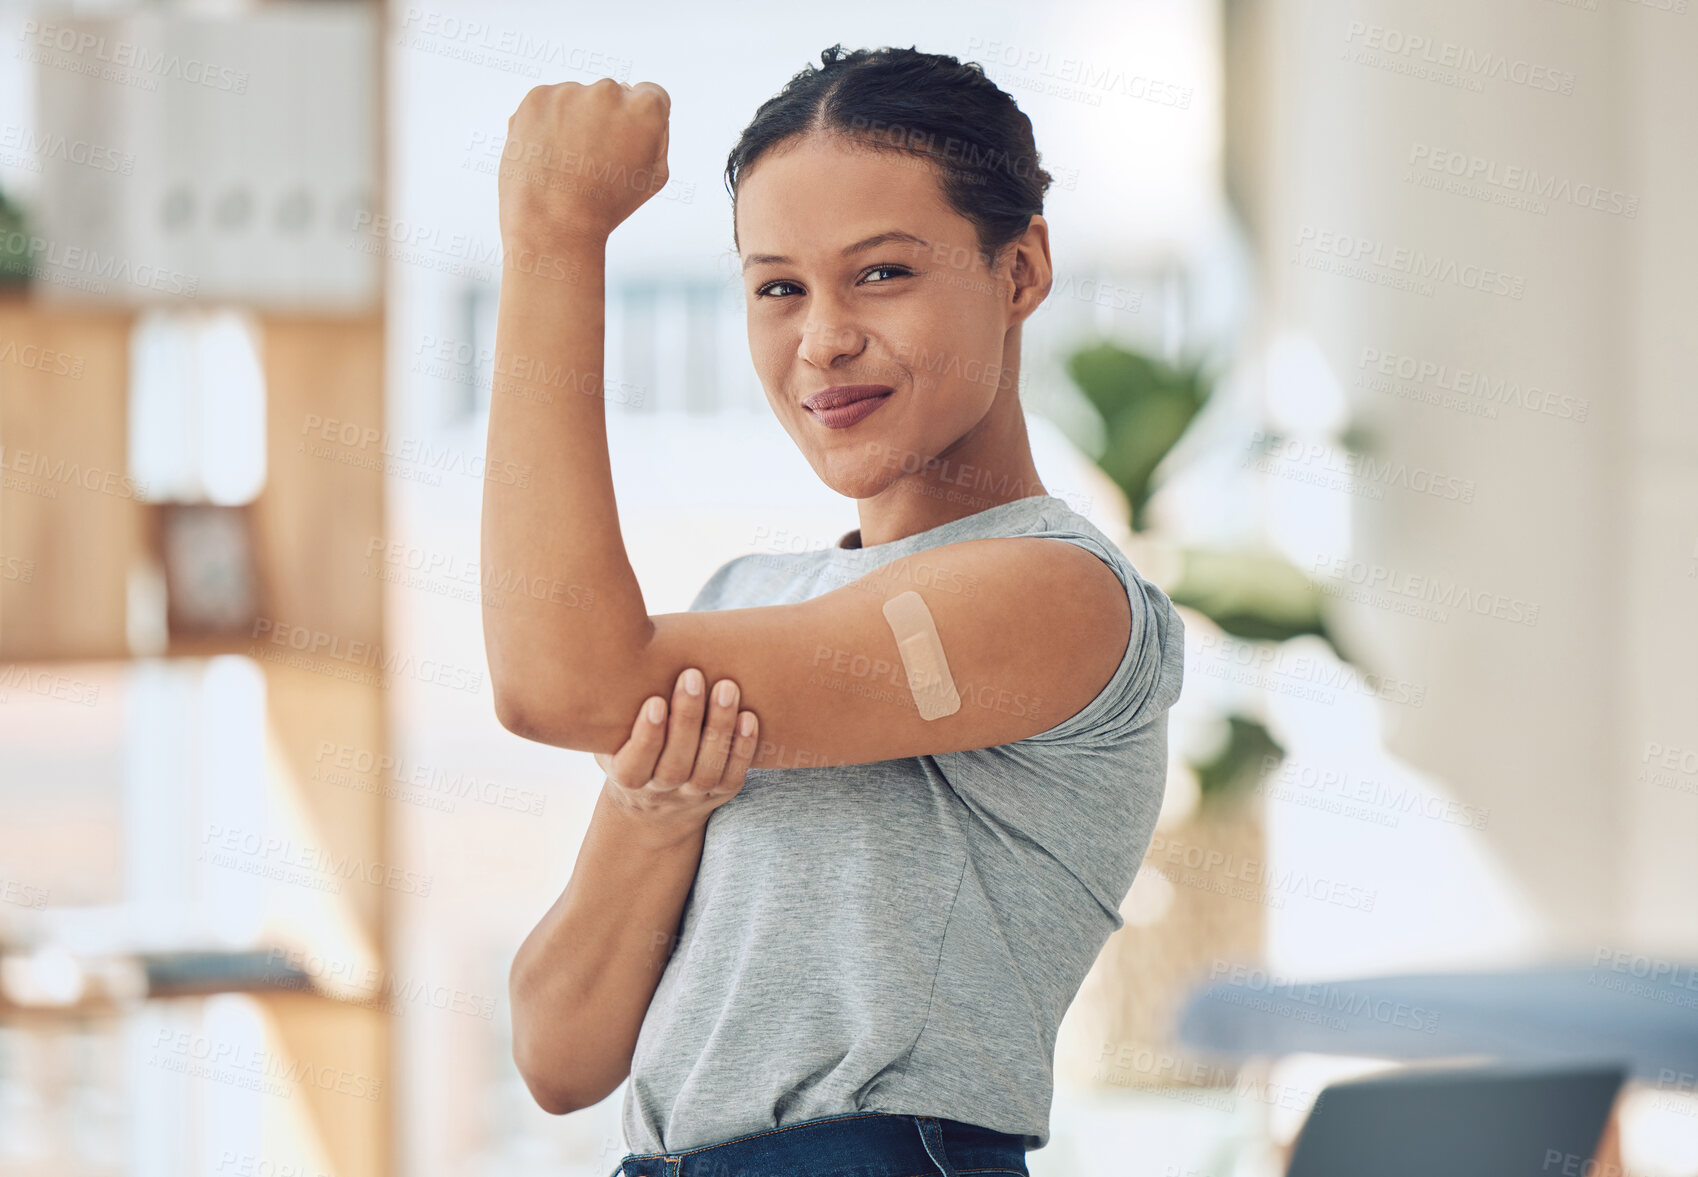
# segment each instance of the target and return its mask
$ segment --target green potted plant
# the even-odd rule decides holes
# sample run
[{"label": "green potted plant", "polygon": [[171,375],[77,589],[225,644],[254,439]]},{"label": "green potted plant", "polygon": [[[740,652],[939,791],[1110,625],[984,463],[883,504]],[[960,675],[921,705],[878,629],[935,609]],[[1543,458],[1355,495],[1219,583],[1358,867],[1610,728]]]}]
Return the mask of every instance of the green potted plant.
[{"label": "green potted plant", "polygon": [[24,210],[0,189],[0,287],[26,285],[31,277],[29,246],[30,236]]}]

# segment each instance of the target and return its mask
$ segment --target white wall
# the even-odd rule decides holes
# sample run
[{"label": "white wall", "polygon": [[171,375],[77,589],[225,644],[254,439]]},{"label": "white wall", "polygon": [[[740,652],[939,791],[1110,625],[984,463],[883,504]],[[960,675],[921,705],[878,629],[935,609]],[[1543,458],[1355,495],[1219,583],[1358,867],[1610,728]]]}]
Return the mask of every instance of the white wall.
[{"label": "white wall", "polygon": [[[1620,0],[1597,0],[1595,9],[1551,2],[1380,4],[1319,0],[1304,5],[1263,4],[1266,124],[1262,258],[1269,296],[1266,328],[1311,334],[1387,459],[1473,485],[1471,504],[1389,487],[1379,499],[1353,494],[1354,551],[1327,553],[1539,605],[1536,625],[1452,611],[1443,622],[1358,603],[1341,607],[1340,623],[1385,673],[1427,685],[1424,706],[1384,708],[1392,751],[1443,779],[1460,801],[1490,809],[1486,842],[1533,910],[1532,928],[1500,927],[1503,937],[1590,958],[1601,946],[1698,953],[1691,863],[1698,840],[1698,771],[1668,770],[1665,785],[1638,779],[1648,743],[1698,751],[1694,558],[1698,529],[1698,422],[1692,390],[1693,248],[1698,159],[1691,146],[1698,16]],[[1368,264],[1370,280],[1311,268],[1315,244],[1299,250],[1304,226],[1373,241],[1388,259],[1401,247],[1500,271],[1523,281],[1519,299],[1437,280],[1428,295],[1381,284],[1396,266]],[[1362,383],[1364,349],[1429,361],[1569,398],[1555,414],[1499,406],[1496,418],[1414,400],[1411,381],[1388,389]],[[1545,69],[1568,94],[1488,76],[1473,90],[1355,57],[1375,36],[1384,63],[1421,57],[1396,51],[1398,34],[1443,45]],[[1487,201],[1411,183],[1411,163],[1423,149],[1453,150],[1494,165],[1501,183]],[[1512,205],[1514,166],[1606,190],[1604,210],[1551,197],[1542,212]],[[1426,912],[1417,936],[1479,919],[1468,903]],[[1437,890],[1450,864],[1440,857],[1425,865]]]}]

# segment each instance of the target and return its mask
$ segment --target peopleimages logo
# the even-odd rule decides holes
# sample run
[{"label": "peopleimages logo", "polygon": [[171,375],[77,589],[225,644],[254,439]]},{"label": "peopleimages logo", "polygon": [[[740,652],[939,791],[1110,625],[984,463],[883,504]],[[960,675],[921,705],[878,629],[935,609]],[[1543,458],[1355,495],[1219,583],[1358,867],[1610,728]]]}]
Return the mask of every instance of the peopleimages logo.
[{"label": "peopleimages logo", "polygon": [[[1321,585],[1321,592],[1371,604],[1381,603],[1380,593],[1436,605],[1441,609],[1436,620],[1448,620],[1447,610],[1504,620],[1517,624],[1537,626],[1541,604],[1473,587],[1435,575],[1415,575],[1402,570],[1356,560],[1319,556],[1312,563],[1310,573],[1325,575],[1336,583]],[[1356,586],[1363,590],[1361,594],[1352,594],[1344,585]]]},{"label": "peopleimages logo", "polygon": [[404,800],[443,801],[450,812],[458,800],[465,799],[532,815],[542,815],[546,795],[463,773],[453,773],[395,755],[378,753],[366,749],[322,739],[314,759],[313,779],[352,788],[379,787],[385,795]]},{"label": "peopleimages logo", "polygon": [[82,489],[126,499],[139,499],[146,494],[146,485],[122,472],[84,465],[72,459],[38,452],[6,448],[0,444],[0,470],[65,486],[76,486]]},{"label": "peopleimages logo", "polygon": [[423,897],[431,895],[433,876],[327,849],[254,831],[208,823],[201,841],[201,860],[285,881],[298,881],[305,876],[317,876],[326,886],[316,888],[340,894],[340,881],[357,881]]},{"label": "peopleimages logo", "polygon": [[1466,184],[1474,184],[1553,203],[1569,203],[1579,207],[1636,219],[1640,198],[1601,184],[1584,182],[1575,183],[1566,177],[1542,172],[1535,168],[1516,164],[1501,164],[1497,161],[1427,143],[1415,142],[1411,146],[1408,162],[1412,170],[1420,169]]},{"label": "peopleimages logo", "polygon": [[1404,276],[1418,282],[1434,281],[1518,300],[1525,294],[1525,276],[1511,274],[1404,246],[1390,246],[1378,239],[1327,230],[1305,223],[1300,228],[1296,244],[1301,262],[1305,249],[1324,258],[1335,258],[1347,264]]},{"label": "peopleimages logo", "polygon": [[65,674],[17,664],[0,666],[0,702],[4,702],[12,689],[18,689],[44,697],[92,707],[98,702],[100,691],[99,683],[89,683]]},{"label": "peopleimages logo", "polygon": [[104,293],[107,282],[191,298],[198,292],[198,277],[155,265],[134,262],[127,258],[78,245],[68,245],[15,230],[0,235],[0,255],[25,256],[31,276],[53,281],[83,276],[89,288]]},{"label": "peopleimages logo", "polygon": [[1397,380],[1420,391],[1417,398],[1449,407],[1465,401],[1483,407],[1495,418],[1499,407],[1519,409],[1530,413],[1583,423],[1589,417],[1590,403],[1586,398],[1547,392],[1533,385],[1421,357],[1388,352],[1372,347],[1363,347],[1358,362],[1358,382],[1372,391],[1391,391],[1392,385],[1372,379],[1375,375]]},{"label": "peopleimages logo", "polygon": [[1392,460],[1378,460],[1373,455],[1258,430],[1251,437],[1250,454],[1259,469],[1275,473],[1274,463],[1342,476],[1376,492],[1373,497],[1382,497],[1384,488],[1400,489],[1467,504],[1474,501],[1475,481]]},{"label": "peopleimages logo", "polygon": [[1308,982],[1282,976],[1254,965],[1218,960],[1211,966],[1210,981],[1219,983],[1224,977],[1235,988],[1221,999],[1229,1002],[1245,993],[1265,993],[1272,1001],[1310,1006],[1317,1010],[1435,1035],[1440,1021],[1440,1011],[1415,1004],[1374,997],[1366,987],[1348,984]]},{"label": "peopleimages logo", "polygon": [[1286,801],[1365,820],[1384,826],[1397,827],[1402,816],[1413,816],[1478,829],[1485,828],[1491,810],[1448,799],[1411,784],[1395,783],[1373,777],[1360,777],[1345,769],[1315,765],[1281,754],[1270,753],[1263,756],[1262,777],[1254,791],[1275,800]]},{"label": "peopleimages logo", "polygon": [[70,139],[60,133],[39,131],[35,128],[16,123],[0,124],[0,148],[21,153],[21,158],[28,160],[28,170],[39,171],[42,161],[58,160],[79,166],[126,175],[133,174],[135,159],[133,153],[120,152],[108,146]]},{"label": "peopleimages logo", "polygon": [[571,71],[623,81],[630,77],[633,59],[613,56],[604,52],[549,39],[536,39],[527,29],[494,25],[478,20],[467,20],[454,13],[409,5],[405,10],[396,44],[459,58],[474,64],[501,66],[530,77],[541,77],[545,71]]},{"label": "peopleimages logo", "polygon": [[[88,59],[119,71],[134,71],[150,78],[175,78],[187,83],[241,95],[248,90],[249,74],[245,72],[123,40],[110,41],[105,36],[64,26],[40,23],[33,19],[26,19],[21,26],[20,40],[39,48]],[[59,66],[49,54],[41,63]]]},{"label": "peopleimages logo", "polygon": [[1223,633],[1193,637],[1186,632],[1186,671],[1275,692],[1290,698],[1308,699],[1330,705],[1342,694],[1356,695],[1417,707],[1424,705],[1426,685],[1360,671],[1356,666],[1328,657],[1288,654],[1284,646],[1244,642]]},{"label": "peopleimages logo", "polygon": [[0,338],[0,364],[10,364],[51,375],[65,376],[71,379],[81,379],[86,362],[82,356],[61,352],[26,342],[21,345],[16,338]]},{"label": "peopleimages logo", "polygon": [[427,439],[394,434],[373,426],[308,413],[304,418],[295,452],[440,485],[443,473],[453,473],[484,481],[525,488],[530,484],[531,467],[508,460],[488,461],[482,451],[468,451],[452,445],[434,445]]},{"label": "peopleimages logo", "polygon": [[473,693],[481,689],[483,672],[432,658],[421,658],[385,648],[379,643],[352,639],[261,616],[253,622],[250,638],[286,648],[274,651],[250,645],[249,656],[378,686],[389,687],[391,678],[400,677]]},{"label": "peopleimages logo", "polygon": [[1353,20],[1348,24],[1345,45],[1375,54],[1361,59],[1364,64],[1379,64],[1381,60],[1423,65],[1470,81],[1477,88],[1479,78],[1491,78],[1567,96],[1573,93],[1576,75],[1572,72],[1449,41],[1436,42],[1424,35],[1411,33],[1395,28]]},{"label": "peopleimages logo", "polygon": [[335,1066],[320,1064],[274,1051],[258,1050],[245,1043],[215,1039],[162,1026],[152,1044],[152,1065],[288,1098],[295,1088],[307,1088],[376,1101],[383,1093],[383,1080]]},{"label": "peopleimages logo", "polygon": [[981,63],[1049,79],[1088,91],[1099,90],[1178,109],[1189,109],[1195,93],[1195,87],[1149,76],[1125,68],[1117,63],[1096,61],[1080,56],[1056,55],[1047,49],[969,36],[967,53]]},{"label": "peopleimages logo", "polygon": [[495,998],[462,990],[457,987],[413,978],[403,978],[375,966],[334,959],[302,948],[279,947],[270,949],[269,962],[333,987],[345,986],[364,996],[341,998],[350,1004],[377,1009],[399,1016],[408,1012],[409,1007],[424,1007],[492,1020],[496,1005]]}]

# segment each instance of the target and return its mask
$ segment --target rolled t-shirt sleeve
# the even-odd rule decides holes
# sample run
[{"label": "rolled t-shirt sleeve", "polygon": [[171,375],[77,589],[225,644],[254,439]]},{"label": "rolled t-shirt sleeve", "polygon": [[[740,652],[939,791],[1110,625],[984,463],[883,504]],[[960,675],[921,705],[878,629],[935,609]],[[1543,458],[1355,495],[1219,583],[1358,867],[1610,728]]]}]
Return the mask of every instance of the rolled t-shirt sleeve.
[{"label": "rolled t-shirt sleeve", "polygon": [[1179,696],[1183,673],[1183,623],[1167,595],[1139,574],[1123,554],[1082,533],[1052,530],[1033,534],[1042,538],[1056,538],[1073,542],[1097,555],[1113,570],[1127,592],[1132,618],[1126,650],[1110,681],[1084,708],[1040,733],[1015,743],[1029,745],[1117,743],[1167,710]]}]

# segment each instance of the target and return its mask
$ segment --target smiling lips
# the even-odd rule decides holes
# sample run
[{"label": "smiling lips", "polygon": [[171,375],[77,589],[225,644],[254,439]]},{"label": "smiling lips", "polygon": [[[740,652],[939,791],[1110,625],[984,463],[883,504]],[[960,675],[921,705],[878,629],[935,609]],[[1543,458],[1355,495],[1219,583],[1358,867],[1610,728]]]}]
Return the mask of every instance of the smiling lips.
[{"label": "smiling lips", "polygon": [[812,395],[802,402],[805,409],[823,424],[832,429],[845,428],[861,420],[874,411],[892,395],[894,390],[888,386],[876,385],[847,385],[828,388]]},{"label": "smiling lips", "polygon": [[812,395],[802,402],[805,408],[815,410],[835,408],[870,397],[888,394],[893,391],[892,387],[880,385],[844,385],[830,387]]}]

